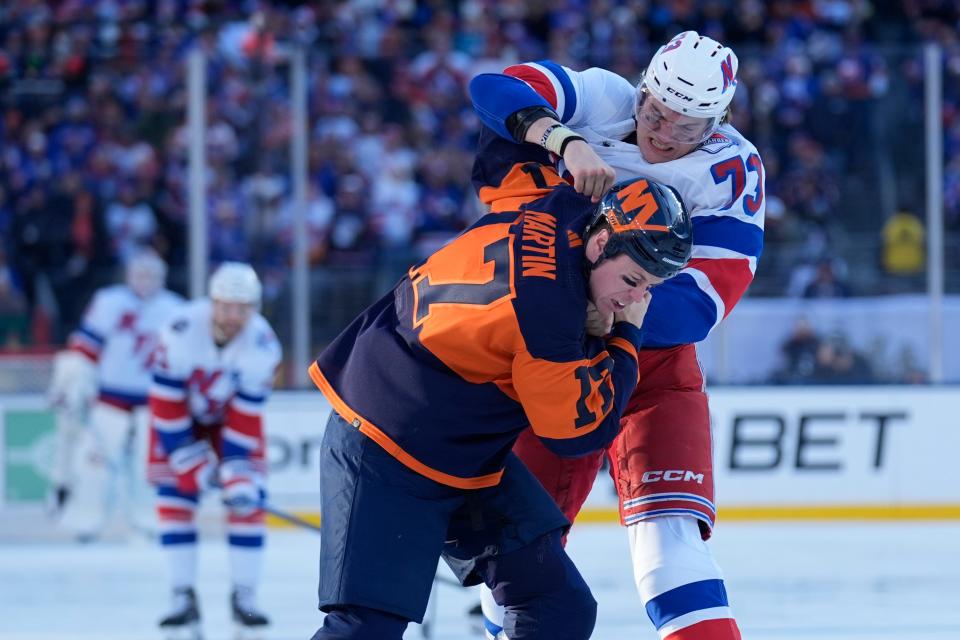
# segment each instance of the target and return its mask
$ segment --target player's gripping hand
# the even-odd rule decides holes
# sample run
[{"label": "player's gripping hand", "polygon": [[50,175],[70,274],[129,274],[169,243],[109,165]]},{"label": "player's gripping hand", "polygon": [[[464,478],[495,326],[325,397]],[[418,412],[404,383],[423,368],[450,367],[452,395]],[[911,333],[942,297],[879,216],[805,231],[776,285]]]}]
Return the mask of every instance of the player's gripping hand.
[{"label": "player's gripping hand", "polygon": [[634,325],[640,329],[653,294],[647,290],[640,301],[630,304],[621,310],[614,313],[614,322],[627,322]]},{"label": "player's gripping hand", "polygon": [[242,517],[253,515],[260,507],[261,501],[260,484],[258,480],[258,474],[253,471],[249,462],[244,459],[232,459],[224,461],[221,465],[218,472],[223,501],[230,511]]},{"label": "player's gripping hand", "polygon": [[587,307],[586,331],[590,336],[602,337],[606,335],[611,331],[614,320],[613,314],[602,314],[593,302],[588,302]]},{"label": "player's gripping hand", "polygon": [[214,486],[216,476],[218,459],[208,441],[200,440],[176,449],[169,454],[169,466],[176,476],[177,487],[180,492],[187,494],[197,494]]},{"label": "player's gripping hand", "polygon": [[608,164],[601,159],[585,141],[576,140],[568,143],[564,152],[563,158],[566,168],[571,174],[574,180],[574,186],[576,191],[591,198],[592,202],[598,202],[614,184],[615,178],[615,172]]}]

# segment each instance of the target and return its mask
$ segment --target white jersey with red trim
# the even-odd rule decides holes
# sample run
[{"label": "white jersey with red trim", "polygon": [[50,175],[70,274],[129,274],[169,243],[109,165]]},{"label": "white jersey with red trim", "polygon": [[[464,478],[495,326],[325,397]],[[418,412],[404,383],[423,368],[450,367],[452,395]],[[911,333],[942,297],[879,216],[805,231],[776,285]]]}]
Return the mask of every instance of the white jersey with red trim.
[{"label": "white jersey with red trim", "polygon": [[731,125],[722,125],[704,144],[679,159],[661,163],[647,163],[635,143],[636,122],[634,118],[636,89],[629,81],[605,69],[593,68],[578,72],[549,61],[515,65],[504,70],[504,80],[520,79],[551,105],[566,125],[585,138],[596,153],[616,171],[617,181],[642,176],[670,185],[678,191],[690,213],[694,227],[692,260],[681,274],[656,288],[643,326],[645,346],[669,346],[700,341],[728,315],[752,281],[762,249],[765,208],[763,166],[756,148]]},{"label": "white jersey with red trim", "polygon": [[101,399],[125,407],[145,404],[151,379],[152,356],[160,329],[184,303],[183,297],[167,290],[161,290],[147,299],[139,298],[127,284],[119,284],[99,289],[86,310],[80,325],[68,338],[68,348],[82,353],[97,364],[99,390]]},{"label": "white jersey with red trim", "polygon": [[263,407],[271,391],[276,370],[281,358],[281,348],[272,328],[262,315],[255,313],[238,335],[221,348],[215,344],[212,329],[212,304],[207,298],[191,303],[162,330],[156,354],[153,378],[149,396],[152,434],[149,475],[153,482],[167,482],[172,476],[165,459],[172,451],[192,443],[202,434],[196,430],[199,424],[218,430],[219,455],[222,459],[239,458],[251,460],[258,471],[265,472],[265,439],[262,421]]},{"label": "white jersey with red trim", "polygon": [[189,303],[162,331],[155,357],[154,378],[151,394],[166,382],[181,391],[175,395],[186,401],[190,419],[205,424],[223,423],[229,405],[234,404],[249,408],[250,404],[260,404],[271,391],[276,368],[282,358],[279,343],[267,320],[257,312],[253,315],[239,334],[223,347],[218,347],[214,341],[212,329],[212,304],[207,298]]}]

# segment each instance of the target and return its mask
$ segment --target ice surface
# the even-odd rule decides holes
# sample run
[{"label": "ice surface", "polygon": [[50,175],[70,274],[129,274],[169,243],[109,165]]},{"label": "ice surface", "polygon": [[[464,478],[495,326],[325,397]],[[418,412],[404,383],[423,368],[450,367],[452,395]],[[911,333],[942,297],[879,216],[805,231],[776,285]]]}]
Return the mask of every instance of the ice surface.
[{"label": "ice surface", "polygon": [[[728,592],[746,639],[833,640],[959,640],[960,631],[960,523],[721,523],[712,544],[727,577]],[[154,544],[141,540],[124,543],[102,543],[83,546],[49,541],[0,545],[0,640],[156,640],[161,638],[155,622],[169,603],[164,560]],[[574,528],[569,547],[599,602],[599,621],[594,637],[601,640],[656,639],[634,591],[624,531],[616,525],[584,525]],[[314,609],[319,537],[307,531],[279,530],[270,533],[260,602],[274,622],[265,640],[307,640],[320,624],[321,614]],[[226,546],[220,537],[206,536],[201,543],[198,591],[204,619],[205,640],[227,640],[234,637],[228,615],[229,589]],[[441,585],[437,591],[435,638],[439,640],[476,640],[469,632],[464,613],[475,601],[477,592]],[[408,640],[422,638],[422,629],[412,626],[405,636]]]}]

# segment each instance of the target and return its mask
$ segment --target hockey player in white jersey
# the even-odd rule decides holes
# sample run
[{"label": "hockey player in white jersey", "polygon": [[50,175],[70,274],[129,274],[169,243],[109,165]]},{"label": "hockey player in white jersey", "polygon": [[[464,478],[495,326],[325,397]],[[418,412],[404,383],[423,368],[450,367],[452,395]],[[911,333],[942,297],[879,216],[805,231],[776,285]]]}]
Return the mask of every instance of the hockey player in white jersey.
[{"label": "hockey player in white jersey", "polygon": [[80,325],[68,338],[68,348],[55,356],[53,375],[48,394],[57,411],[57,443],[53,473],[54,500],[60,526],[82,539],[90,539],[101,534],[115,512],[125,514],[128,525],[138,528],[148,527],[149,488],[145,481],[147,391],[150,383],[151,358],[159,329],[184,302],[180,296],[163,288],[166,276],[166,265],[152,249],[142,249],[127,262],[125,282],[98,290],[87,308]]},{"label": "hockey player in white jersey", "polygon": [[[654,54],[638,86],[611,72],[596,67],[578,72],[549,61],[514,65],[500,74],[481,74],[472,80],[470,90],[476,111],[485,125],[473,177],[481,199],[497,211],[497,197],[511,197],[489,159],[509,155],[503,144],[520,144],[536,155],[549,152],[578,191],[599,200],[615,181],[641,175],[675,187],[692,215],[694,244],[691,262],[680,274],[655,290],[643,325],[644,347],[639,354],[639,384],[621,421],[623,431],[607,452],[619,497],[621,521],[627,528],[639,596],[662,640],[739,640],[740,633],[728,603],[722,576],[706,543],[715,521],[711,436],[707,398],[694,347],[732,311],[751,281],[763,246],[764,171],[757,149],[727,122],[737,82],[737,58],[733,51],[712,39],[689,30],[674,37]],[[550,492],[572,522],[581,508],[600,465],[599,457],[561,461],[530,438],[521,436],[514,450]],[[488,636],[498,636],[502,614],[488,591],[482,599]],[[687,470],[676,479],[662,472],[669,469]]]},{"label": "hockey player in white jersey", "polygon": [[157,488],[160,542],[168,560],[174,604],[159,624],[169,636],[199,637],[200,612],[194,588],[197,568],[197,528],[195,517],[201,495],[217,488],[225,505],[232,586],[230,604],[234,621],[242,635],[268,625],[268,618],[256,608],[255,595],[259,582],[265,529],[262,502],[265,498],[265,441],[262,414],[282,354],[276,336],[264,317],[258,311],[261,299],[261,283],[251,266],[230,261],[220,266],[209,279],[209,298],[189,303],[160,333],[149,396],[151,429],[148,475]]}]

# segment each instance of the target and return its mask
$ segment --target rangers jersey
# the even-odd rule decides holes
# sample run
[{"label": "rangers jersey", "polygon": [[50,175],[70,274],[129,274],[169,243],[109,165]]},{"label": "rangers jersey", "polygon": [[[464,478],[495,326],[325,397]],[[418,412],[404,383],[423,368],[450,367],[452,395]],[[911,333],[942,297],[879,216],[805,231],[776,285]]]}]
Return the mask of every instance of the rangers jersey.
[{"label": "rangers jersey", "polygon": [[161,290],[148,299],[139,298],[125,283],[98,289],[87,309],[80,325],[68,338],[68,348],[83,354],[97,365],[100,401],[128,410],[146,404],[151,375],[152,360],[159,330],[184,303],[183,298],[167,290]]},{"label": "rangers jersey", "polygon": [[[475,108],[484,124],[505,139],[513,141],[505,123],[510,115],[526,107],[543,106],[553,109],[564,123],[586,139],[595,152],[616,171],[617,181],[642,176],[673,186],[680,194],[692,218],[694,243],[691,262],[678,276],[657,287],[643,325],[644,346],[663,347],[699,342],[731,312],[752,281],[762,249],[765,205],[763,164],[755,147],[730,125],[721,125],[711,137],[691,153],[669,162],[648,163],[636,147],[635,88],[626,79],[598,67],[577,72],[547,60],[508,67],[503,74],[482,74],[473,79],[470,88]],[[482,173],[477,188],[497,183],[484,182]]]},{"label": "rangers jersey", "polygon": [[504,186],[528,202],[523,209],[487,215],[409,272],[394,290],[370,307],[324,350],[310,370],[312,378],[341,416],[415,472],[450,486],[471,490],[499,484],[505,459],[519,434],[528,426],[559,455],[580,455],[606,446],[619,431],[619,417],[637,380],[636,352],[640,345],[638,328],[619,322],[606,340],[584,338],[589,283],[584,271],[584,246],[580,236],[595,206],[564,182],[553,167],[529,163],[512,166]]},{"label": "rangers jersey", "polygon": [[[193,442],[203,428],[219,428],[221,458],[240,457],[263,461],[262,409],[271,390],[276,370],[281,358],[279,342],[265,318],[258,313],[253,315],[238,335],[222,347],[217,346],[212,336],[212,304],[207,298],[188,303],[161,331],[154,359],[153,377],[149,395],[152,426],[162,452],[151,451],[152,460],[161,459],[175,449]],[[157,473],[170,473],[166,465],[151,465],[152,480],[158,481]]]}]

